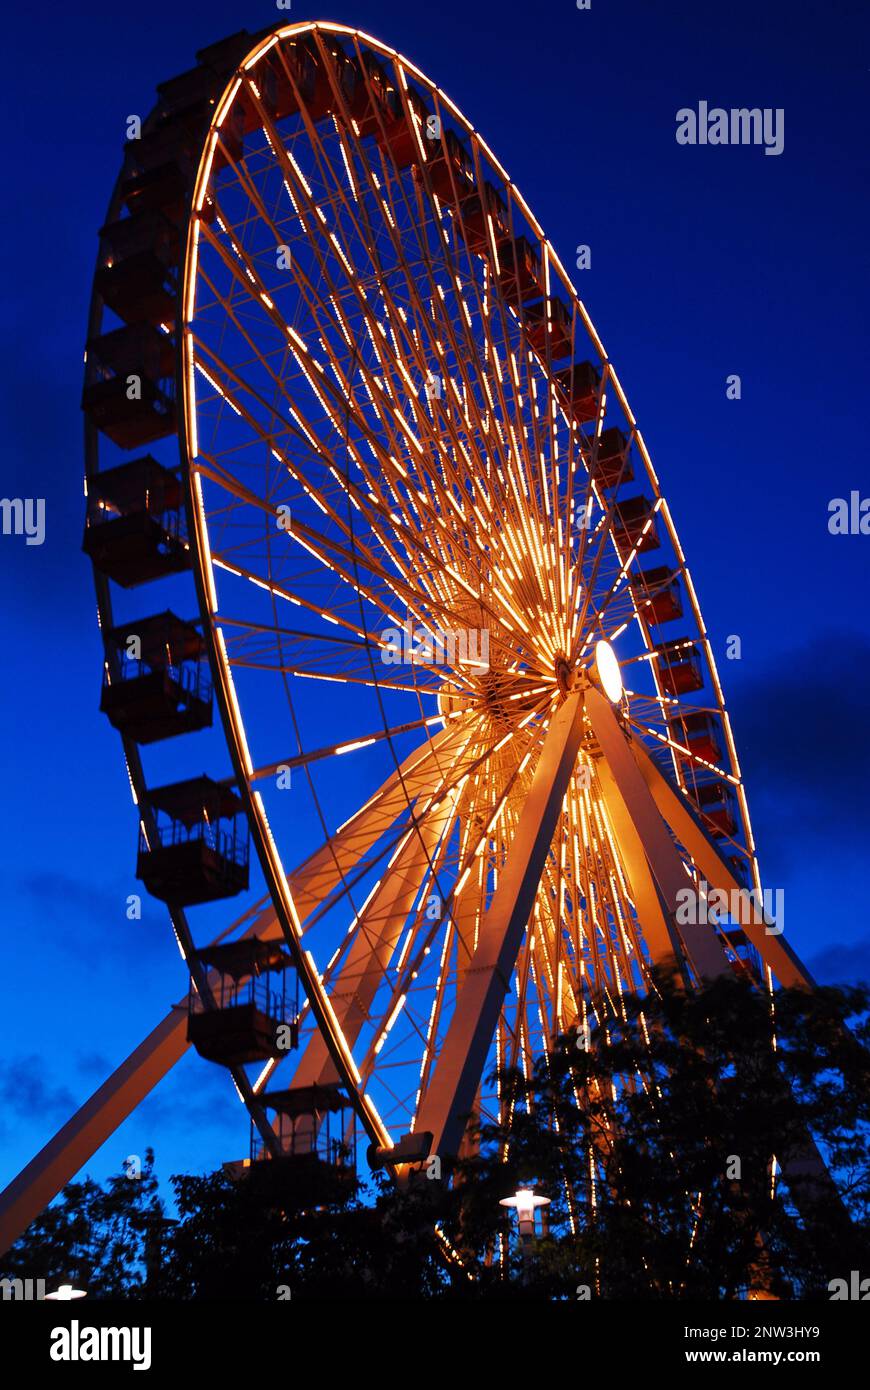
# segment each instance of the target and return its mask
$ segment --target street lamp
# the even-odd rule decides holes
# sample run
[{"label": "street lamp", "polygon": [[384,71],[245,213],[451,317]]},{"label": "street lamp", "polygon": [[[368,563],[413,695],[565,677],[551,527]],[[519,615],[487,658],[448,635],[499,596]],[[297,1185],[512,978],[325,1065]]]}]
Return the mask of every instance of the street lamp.
[{"label": "street lamp", "polygon": [[530,1252],[535,1232],[535,1212],[537,1208],[549,1205],[551,1199],[535,1194],[530,1188],[519,1188],[514,1195],[500,1200],[500,1205],[510,1208],[515,1208],[517,1212],[521,1248],[524,1259]]}]

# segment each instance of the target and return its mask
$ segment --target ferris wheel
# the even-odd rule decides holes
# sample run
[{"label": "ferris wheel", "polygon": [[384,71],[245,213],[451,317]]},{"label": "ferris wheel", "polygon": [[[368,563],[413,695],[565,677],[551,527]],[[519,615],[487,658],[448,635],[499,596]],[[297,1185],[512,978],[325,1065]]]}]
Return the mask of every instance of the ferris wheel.
[{"label": "ferris wheel", "polygon": [[[373,1146],[395,1165],[460,1150],[469,1114],[499,1115],[496,1066],[527,1066],[563,1033],[599,1022],[659,964],[675,961],[689,985],[731,970],[792,985],[808,977],[761,909],[740,920],[679,920],[680,894],[762,890],[743,783],[716,664],[674,520],[617,374],[560,259],[499,159],[444,92],[394,49],[342,24],[302,23],[214,44],[191,71],[160,86],[158,104],[128,148],[101,238],[89,329],[85,390],[88,528],[106,656],[103,707],[121,733],[140,824],[139,876],[167,908],[192,981],[191,1032],[177,1016],[154,1032],[81,1126],[42,1161],[41,1193],[117,1123],[194,1038],[202,1053],[229,1066],[264,1156],[278,1157],[347,1102]],[[279,1009],[244,992],[290,966],[302,1002]],[[200,731],[215,723],[230,765],[194,775]],[[179,775],[155,783],[147,757],[171,736]],[[291,1022],[290,1044],[278,1047],[267,1020]]]}]

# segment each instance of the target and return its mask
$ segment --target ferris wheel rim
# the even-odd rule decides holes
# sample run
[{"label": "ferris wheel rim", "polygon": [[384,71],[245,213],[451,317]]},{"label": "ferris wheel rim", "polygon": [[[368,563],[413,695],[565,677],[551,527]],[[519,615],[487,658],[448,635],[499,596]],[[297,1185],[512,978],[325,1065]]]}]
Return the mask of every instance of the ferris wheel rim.
[{"label": "ferris wheel rim", "polygon": [[[196,493],[197,473],[191,460],[187,383],[192,366],[187,333],[188,316],[184,314],[179,339],[179,397],[185,401],[182,466],[189,483],[188,501],[191,537],[197,561],[195,571],[203,612],[210,612],[208,627],[215,665],[222,677],[217,683],[222,718],[231,725],[227,737],[240,788],[247,784],[240,735],[243,729],[241,715],[235,713],[231,686],[232,674],[228,658],[219,651],[215,636],[209,588],[214,574],[206,570],[204,557],[208,554],[208,532],[201,499]],[[682,572],[688,579],[688,569],[671,516],[643,440],[615,372],[574,287],[527,204],[502,169],[511,196],[517,199],[537,232],[583,320],[633,431],[632,440],[637,446]],[[402,55],[361,30],[325,22],[309,21],[279,27],[252,49],[239,68],[247,70],[283,39],[313,31],[349,35],[406,68],[415,78],[444,101],[465,134],[481,144],[493,166],[503,169],[492,152],[462,113],[438,87]],[[276,904],[287,939],[300,943],[300,924],[265,813],[252,796],[247,815],[264,868],[271,897]],[[354,1059],[343,1054],[329,1016],[328,998],[310,967],[303,967],[307,987],[321,1000],[319,1025],[336,1046],[329,1048],[351,1094],[359,1094]],[[238,86],[237,74],[228,80],[202,149],[193,202],[194,211],[205,195],[214,136]],[[705,656],[729,745],[732,767],[737,768],[736,753],[721,687],[694,588],[689,581],[689,592],[697,628],[705,647]],[[196,277],[190,275],[191,223],[189,219],[182,284],[186,304]],[[360,1114],[371,1138],[384,1143],[385,1134],[376,1117],[364,1107]],[[751,856],[754,849],[739,769],[735,781],[741,801],[741,812]]]},{"label": "ferris wheel rim", "polygon": [[[546,265],[554,269],[599,357],[609,389],[613,391],[630,429],[630,444],[635,446],[677,560],[679,574],[685,578],[692,614],[726,738],[732,781],[739,801],[741,829],[756,886],[760,888],[754,842],[733,737],[712,650],[676,528],[643,439],[615,371],[576,290],[533,213],[488,145],[449,97],[407,59],[363,30],[329,22],[307,21],[280,26],[255,41],[245,57],[222,85],[210,123],[199,150],[197,175],[184,224],[184,270],[179,282],[176,352],[177,396],[185,407],[178,435],[191,543],[195,553],[194,580],[202,588],[199,601],[203,620],[207,614],[209,581],[214,579],[213,570],[205,575],[197,522],[199,473],[192,467],[188,446],[187,383],[189,368],[186,308],[195,278],[188,275],[188,261],[197,200],[204,194],[203,173],[215,149],[215,131],[231,105],[239,72],[257,63],[270,48],[288,37],[315,32],[350,37],[394,62],[437,97],[478,150],[482,150],[490,167],[499,171],[510,199],[516,202],[545,251]],[[360,1097],[353,1056],[344,1056],[329,1017],[331,1004],[311,962],[301,970],[320,999],[320,1026],[352,1099]],[[232,678],[231,662],[218,651],[212,619],[202,625],[209,638],[212,669],[221,671],[222,679],[215,682],[221,718],[225,720],[225,709],[233,719],[232,696],[222,677]],[[147,786],[137,747],[125,738],[125,752],[137,806],[147,802]],[[189,931],[177,929],[184,911],[170,908],[170,915],[184,959],[194,974],[196,952]],[[248,812],[247,817],[258,851],[272,839],[266,814]],[[363,1104],[359,1112],[371,1139],[381,1143],[388,1136],[379,1116]],[[98,581],[98,607],[102,617],[111,620],[111,595],[107,581]],[[249,786],[236,762],[237,734],[224,733],[240,788]],[[271,902],[275,902],[270,873],[279,871],[289,901],[288,920],[292,922],[294,911],[281,861],[266,875]],[[639,618],[632,593],[634,619],[648,651],[652,651],[652,639]],[[254,1119],[258,1108],[257,1095],[241,1096]],[[91,439],[86,470],[89,479],[96,470]],[[679,762],[672,750],[671,756],[679,777]],[[205,547],[208,543],[208,528],[203,517]],[[242,1072],[242,1091],[250,1085]],[[88,421],[87,430],[95,437],[95,429]],[[633,554],[625,564],[626,572],[634,559]],[[245,728],[239,713],[239,729]]]}]

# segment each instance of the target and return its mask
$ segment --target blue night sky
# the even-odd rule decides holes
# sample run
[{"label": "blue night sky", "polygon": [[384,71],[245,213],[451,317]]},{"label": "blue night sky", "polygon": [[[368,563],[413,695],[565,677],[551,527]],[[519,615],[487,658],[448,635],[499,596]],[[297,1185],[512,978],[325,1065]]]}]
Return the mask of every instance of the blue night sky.
[{"label": "blue night sky", "polygon": [[[46,498],[46,543],[28,548],[21,537],[0,536],[0,600],[5,649],[2,850],[4,1052],[0,1069],[0,1186],[4,1185],[186,990],[186,978],[161,905],[146,899],[142,922],[126,921],[125,898],[134,890],[136,823],[118,738],[98,712],[101,658],[90,565],[82,554],[81,362],[97,234],[120,161],[126,115],[150,109],[156,82],[192,65],[196,50],[232,31],[314,16],[350,22],[397,47],[445,89],[493,147],[570,268],[579,242],[591,246],[592,266],[574,277],[625,387],[676,519],[721,671],[749,791],[765,884],[784,890],[786,934],[821,980],[870,978],[870,926],[865,918],[870,650],[866,582],[870,537],[828,534],[828,501],[870,489],[865,437],[868,314],[867,146],[870,16],[865,1],[733,0],[727,4],[597,0],[584,12],[573,1],[441,0],[436,6],[387,0],[337,0],[322,12],[296,0],[289,15],[263,0],[150,0],[148,6],[13,6],[4,20],[10,62],[2,86],[9,194],[2,224],[6,335],[3,341],[3,496]],[[161,1173],[204,1170],[247,1152],[247,1119],[221,1071],[188,1056],[88,1166],[97,1177],[153,1144]],[[674,136],[678,108],[709,105],[784,108],[785,152],[772,158],[759,147],[679,147]],[[726,376],[741,375],[742,400],[726,400]],[[728,636],[742,638],[741,660],[724,659]]]}]

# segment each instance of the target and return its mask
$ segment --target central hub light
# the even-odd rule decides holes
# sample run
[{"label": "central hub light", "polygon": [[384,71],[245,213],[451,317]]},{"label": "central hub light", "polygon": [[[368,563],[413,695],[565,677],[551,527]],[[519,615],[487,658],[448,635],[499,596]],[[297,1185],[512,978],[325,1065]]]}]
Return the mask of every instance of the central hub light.
[{"label": "central hub light", "polygon": [[621,699],[623,691],[623,683],[618,661],[610,643],[604,640],[600,640],[595,643],[593,673],[598,683],[609,700],[615,704]]}]

